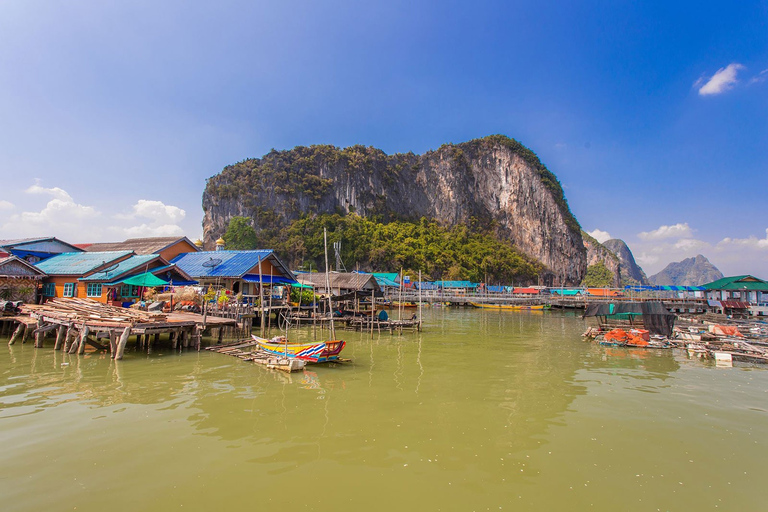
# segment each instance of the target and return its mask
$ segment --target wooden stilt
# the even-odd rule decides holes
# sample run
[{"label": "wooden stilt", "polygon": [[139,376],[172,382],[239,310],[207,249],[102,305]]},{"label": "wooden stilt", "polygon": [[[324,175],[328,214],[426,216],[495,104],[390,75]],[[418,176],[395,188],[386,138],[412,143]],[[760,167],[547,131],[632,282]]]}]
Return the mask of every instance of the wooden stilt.
[{"label": "wooden stilt", "polygon": [[84,354],[85,350],[86,340],[90,330],[87,324],[81,332],[81,336],[78,351],[79,354]]},{"label": "wooden stilt", "polygon": [[223,340],[223,335],[224,331],[223,327],[221,327],[218,329],[218,333],[217,344],[221,344]]},{"label": "wooden stilt", "polygon": [[17,338],[21,333],[25,326],[24,324],[20,322],[15,330],[12,335],[8,343],[9,346],[13,345],[15,342]]},{"label": "wooden stilt", "polygon": [[56,339],[54,347],[54,350],[60,350],[63,342],[66,335],[67,326],[62,324],[58,327]]},{"label": "wooden stilt", "polygon": [[118,340],[117,333],[115,329],[110,329],[109,334],[109,340],[110,352],[112,359],[113,357],[114,359],[117,348],[117,344]]},{"label": "wooden stilt", "polygon": [[22,335],[21,342],[22,344],[25,343],[29,334],[30,330],[28,325],[24,324],[23,334]]},{"label": "wooden stilt", "polygon": [[176,331],[172,331],[169,336],[170,336],[171,343],[172,349],[176,350],[177,349],[178,341],[178,332]]},{"label": "wooden stilt", "polygon": [[156,333],[154,334],[153,345],[155,345],[155,346],[159,344],[160,334],[161,333]]},{"label": "wooden stilt", "polygon": [[64,346],[63,351],[68,354],[71,346],[76,336],[77,331],[76,330],[74,324],[70,324],[67,330],[64,342]]},{"label": "wooden stilt", "polygon": [[123,357],[125,346],[130,335],[131,328],[128,325],[123,332],[117,345],[117,349],[114,355],[115,360],[121,360]]},{"label": "wooden stilt", "polygon": [[43,326],[44,328],[44,323],[42,319],[38,319],[37,328],[34,335],[35,337],[34,348],[42,348],[43,344],[44,335]]}]

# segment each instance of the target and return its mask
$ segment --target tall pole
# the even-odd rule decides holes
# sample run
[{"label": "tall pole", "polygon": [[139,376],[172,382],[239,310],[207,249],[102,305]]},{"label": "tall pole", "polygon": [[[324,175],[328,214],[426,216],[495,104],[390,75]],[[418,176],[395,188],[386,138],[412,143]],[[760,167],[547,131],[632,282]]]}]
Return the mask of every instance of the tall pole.
[{"label": "tall pole", "polygon": [[420,331],[421,324],[422,320],[422,289],[421,270],[419,270],[419,294],[418,292],[419,307],[418,330]]},{"label": "tall pole", "polygon": [[370,325],[370,331],[371,339],[373,339],[373,330],[374,318],[376,317],[375,298],[375,288],[372,288],[371,304],[372,312],[371,310]]},{"label": "tall pole", "polygon": [[333,317],[333,312],[331,300],[331,291],[329,273],[328,261],[327,240],[327,230],[328,229],[324,228],[324,251],[326,271],[326,288],[328,295],[328,305],[330,313],[330,326],[331,340],[336,340],[335,331]]},{"label": "tall pole", "polygon": [[264,337],[265,331],[264,305],[263,296],[263,287],[262,270],[261,257],[259,257],[258,265],[259,269],[259,295],[260,317],[260,333],[262,338]]}]

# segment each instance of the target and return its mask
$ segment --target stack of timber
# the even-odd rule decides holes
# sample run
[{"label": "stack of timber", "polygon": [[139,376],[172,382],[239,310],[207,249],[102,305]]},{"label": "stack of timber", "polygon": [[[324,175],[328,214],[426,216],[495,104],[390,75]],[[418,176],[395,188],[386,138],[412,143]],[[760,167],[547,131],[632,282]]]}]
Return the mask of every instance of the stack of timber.
[{"label": "stack of timber", "polygon": [[[74,354],[83,354],[87,344],[98,350],[109,351],[113,359],[122,359],[129,336],[134,335],[138,344],[148,343],[151,334],[157,342],[161,333],[167,333],[175,350],[179,344],[188,348],[191,342],[199,349],[204,326],[194,318],[176,316],[172,319],[161,313],[120,308],[87,299],[69,298],[71,299],[54,299],[42,305],[23,305],[22,312],[29,315],[26,321],[20,321],[19,330],[22,325],[35,324],[35,347],[42,347],[44,338],[48,332],[56,331],[55,350],[62,350]],[[109,345],[100,344],[99,339],[109,339]],[[15,332],[8,344],[13,344],[17,337]]]},{"label": "stack of timber", "polygon": [[[283,357],[279,357],[261,350],[258,348],[259,344],[257,341],[245,339],[224,345],[211,347],[207,347],[208,350],[236,357],[242,360],[257,363],[272,369],[276,369],[287,372],[302,371],[306,365],[306,361],[297,358]],[[254,349],[252,350],[243,350],[245,349]]]}]

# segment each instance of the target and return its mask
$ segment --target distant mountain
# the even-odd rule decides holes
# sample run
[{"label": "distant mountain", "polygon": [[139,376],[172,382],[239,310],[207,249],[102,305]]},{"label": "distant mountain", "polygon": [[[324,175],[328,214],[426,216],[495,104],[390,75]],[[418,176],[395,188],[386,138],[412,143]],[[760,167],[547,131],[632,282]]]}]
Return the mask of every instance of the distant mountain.
[{"label": "distant mountain", "polygon": [[724,276],[721,271],[711,264],[707,258],[702,255],[698,255],[694,258],[688,258],[678,262],[670,263],[665,269],[649,278],[650,284],[659,285],[698,286],[723,278]]},{"label": "distant mountain", "polygon": [[[585,248],[587,252],[587,269],[589,273],[591,267],[603,265],[611,275],[610,282],[604,281],[601,285],[616,288],[621,287],[621,264],[617,255],[607,248],[586,232],[582,230],[581,234]],[[591,285],[594,283],[587,283],[586,284]]]},{"label": "distant mountain", "polygon": [[645,273],[635,260],[632,253],[624,241],[619,239],[611,239],[601,244],[618,256],[620,263],[621,285],[636,284],[644,285],[648,283],[648,279]]}]

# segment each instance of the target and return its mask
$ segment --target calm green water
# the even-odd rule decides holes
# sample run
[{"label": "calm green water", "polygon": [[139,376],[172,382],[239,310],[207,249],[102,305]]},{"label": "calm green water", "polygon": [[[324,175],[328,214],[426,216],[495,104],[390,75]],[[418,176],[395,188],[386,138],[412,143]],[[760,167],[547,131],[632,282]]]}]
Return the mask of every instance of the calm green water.
[{"label": "calm green water", "polygon": [[766,465],[768,451],[768,371],[750,367],[718,368],[671,351],[632,351],[595,346],[582,341],[583,320],[558,312],[497,312],[437,309],[425,311],[426,332],[401,336],[343,333],[349,344],[344,354],[355,362],[288,376],[217,353],[159,351],[129,354],[120,363],[103,356],[72,356],[46,348],[35,350],[30,343],[0,349],[0,510],[12,511],[318,510],[322,511],[473,510],[767,510]]}]

